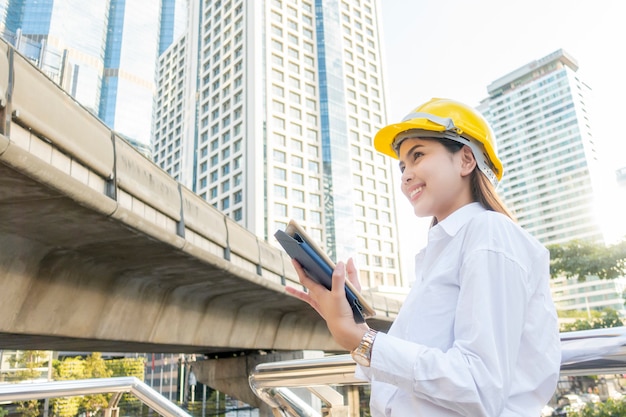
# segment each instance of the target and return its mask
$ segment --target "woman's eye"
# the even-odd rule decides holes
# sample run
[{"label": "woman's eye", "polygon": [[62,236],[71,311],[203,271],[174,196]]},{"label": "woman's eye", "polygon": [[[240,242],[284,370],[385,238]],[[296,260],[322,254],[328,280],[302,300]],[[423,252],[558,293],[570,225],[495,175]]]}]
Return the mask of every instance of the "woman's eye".
[{"label": "woman's eye", "polygon": [[415,152],[413,155],[414,160],[424,155],[423,154],[422,152],[421,152]]}]

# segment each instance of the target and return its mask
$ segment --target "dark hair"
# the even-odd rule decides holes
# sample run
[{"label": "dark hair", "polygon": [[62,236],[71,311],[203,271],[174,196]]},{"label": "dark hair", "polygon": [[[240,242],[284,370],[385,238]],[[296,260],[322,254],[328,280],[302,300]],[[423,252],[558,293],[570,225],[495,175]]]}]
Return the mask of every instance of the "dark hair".
[{"label": "dark hair", "polygon": [[[516,219],[500,198],[497,193],[494,186],[484,173],[476,166],[471,174],[470,179],[471,194],[473,201],[478,202],[488,210],[498,212],[503,214],[515,221]],[[432,139],[439,141],[449,152],[453,154],[461,150],[465,145],[455,141],[446,139]],[[437,220],[434,216],[431,227],[437,224]]]}]

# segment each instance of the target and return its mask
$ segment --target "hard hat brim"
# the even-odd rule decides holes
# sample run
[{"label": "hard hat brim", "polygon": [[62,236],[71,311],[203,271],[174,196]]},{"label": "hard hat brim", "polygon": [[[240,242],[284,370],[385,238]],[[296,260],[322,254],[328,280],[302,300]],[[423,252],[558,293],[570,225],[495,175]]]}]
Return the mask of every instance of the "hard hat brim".
[{"label": "hard hat brim", "polygon": [[[400,159],[394,148],[394,143],[398,135],[404,132],[418,129],[440,133],[446,131],[446,127],[426,119],[413,119],[406,121],[389,125],[381,129],[374,137],[374,146],[377,151],[382,153],[395,159]],[[492,148],[484,143],[480,143],[485,152],[485,164],[492,163],[494,179],[491,181],[499,181],[502,177],[502,164]],[[472,150],[477,161],[482,156],[474,146]]]},{"label": "hard hat brim", "polygon": [[374,138],[374,146],[376,150],[395,159],[399,159],[393,147],[396,137],[401,133],[410,130],[418,129],[436,132],[441,132],[445,131],[445,127],[432,122],[426,119],[414,119],[407,121],[388,125],[378,131]]}]

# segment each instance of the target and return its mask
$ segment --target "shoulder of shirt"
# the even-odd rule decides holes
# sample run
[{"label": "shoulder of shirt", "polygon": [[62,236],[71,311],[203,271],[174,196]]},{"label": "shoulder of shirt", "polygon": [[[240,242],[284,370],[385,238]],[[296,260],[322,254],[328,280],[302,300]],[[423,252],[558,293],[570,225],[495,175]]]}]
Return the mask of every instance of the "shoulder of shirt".
[{"label": "shoulder of shirt", "polygon": [[469,220],[466,225],[466,234],[472,235],[477,237],[484,241],[487,246],[491,247],[495,244],[502,245],[502,249],[508,248],[515,249],[522,245],[539,252],[547,252],[547,249],[540,242],[513,220],[507,216],[501,213],[485,209],[482,213],[478,213]]}]

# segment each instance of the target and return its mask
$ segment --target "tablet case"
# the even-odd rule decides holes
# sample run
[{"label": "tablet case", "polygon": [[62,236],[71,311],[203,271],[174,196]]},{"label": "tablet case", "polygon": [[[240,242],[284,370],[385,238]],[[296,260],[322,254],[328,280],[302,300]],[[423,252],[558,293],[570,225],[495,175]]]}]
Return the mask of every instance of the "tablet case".
[{"label": "tablet case", "polygon": [[[303,268],[309,277],[329,289],[331,288],[334,265],[330,259],[324,259],[325,254],[319,250],[315,244],[304,232],[299,225],[292,220],[286,231],[278,230],[274,235],[278,241],[290,257],[296,260]],[[364,323],[366,318],[375,314],[374,310],[369,307],[347,280],[346,283],[346,297],[352,309],[354,318],[356,323]]]}]

